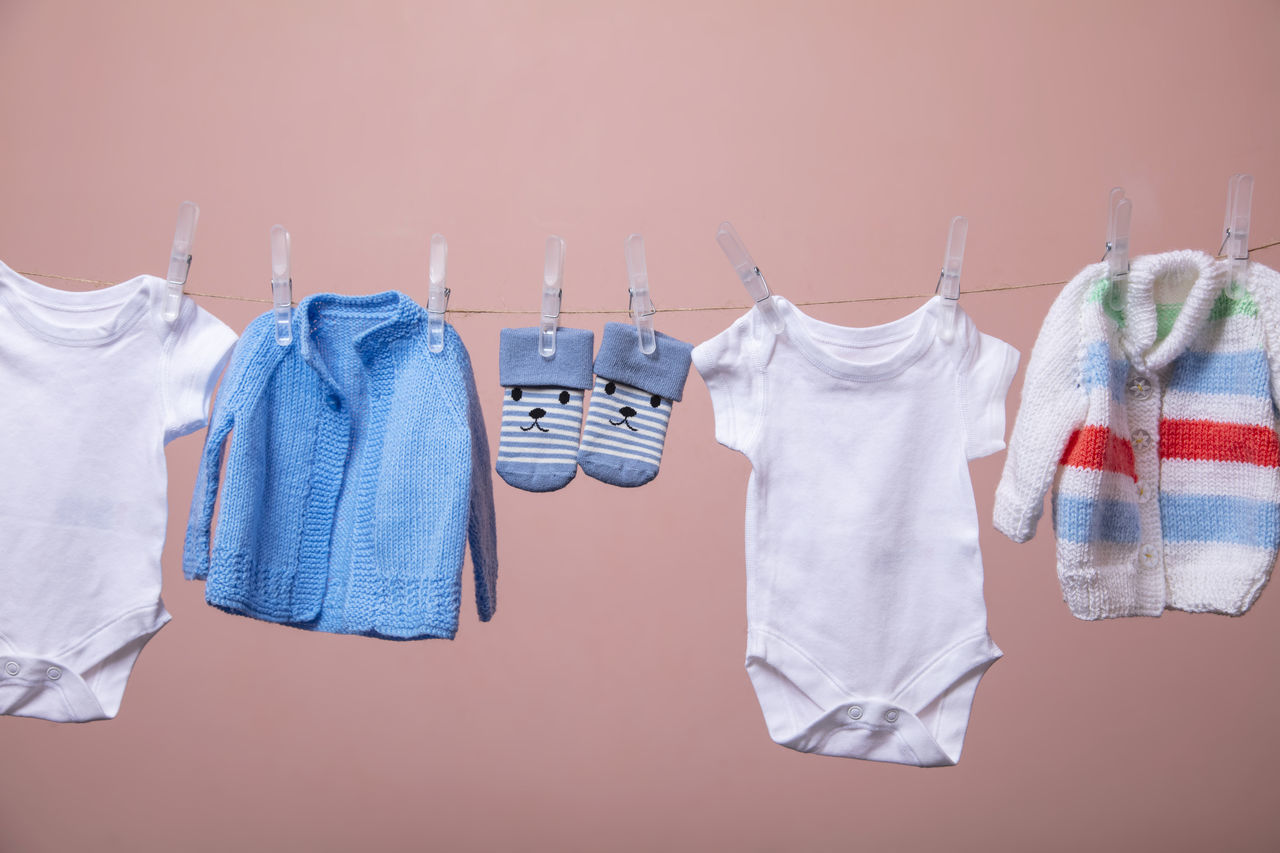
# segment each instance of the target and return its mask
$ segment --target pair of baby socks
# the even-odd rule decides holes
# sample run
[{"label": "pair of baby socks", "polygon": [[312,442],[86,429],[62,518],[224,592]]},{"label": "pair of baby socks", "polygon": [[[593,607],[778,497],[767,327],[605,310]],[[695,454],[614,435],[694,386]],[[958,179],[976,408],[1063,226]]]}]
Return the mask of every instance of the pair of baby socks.
[{"label": "pair of baby socks", "polygon": [[[657,476],[673,402],[680,400],[690,364],[692,345],[655,331],[657,346],[652,354],[641,353],[638,333],[633,325],[607,322],[599,351],[592,363],[593,333],[588,330],[559,328],[555,355],[543,358],[538,349],[539,328],[503,329],[500,334],[499,377],[504,396],[496,471],[510,485],[536,493],[564,488],[574,477],[579,466],[592,478],[627,488],[643,485]],[[585,389],[593,388],[584,428],[582,422]]]}]

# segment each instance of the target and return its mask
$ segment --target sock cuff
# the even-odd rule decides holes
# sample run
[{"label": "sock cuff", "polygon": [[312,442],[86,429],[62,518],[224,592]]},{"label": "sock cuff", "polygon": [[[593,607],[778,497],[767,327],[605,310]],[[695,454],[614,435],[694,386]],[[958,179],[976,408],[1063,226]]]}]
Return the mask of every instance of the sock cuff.
[{"label": "sock cuff", "polygon": [[550,357],[543,357],[538,350],[540,327],[521,328],[505,328],[500,331],[499,362],[499,384],[503,386],[552,386],[584,390],[592,386],[592,351],[594,347],[594,333],[588,329],[558,328],[556,339],[556,353]]},{"label": "sock cuff", "polygon": [[598,376],[630,385],[674,401],[680,401],[690,365],[692,345],[655,331],[656,347],[653,353],[646,355],[639,348],[638,333],[633,325],[609,321],[605,327],[599,351],[595,357],[594,369]]}]

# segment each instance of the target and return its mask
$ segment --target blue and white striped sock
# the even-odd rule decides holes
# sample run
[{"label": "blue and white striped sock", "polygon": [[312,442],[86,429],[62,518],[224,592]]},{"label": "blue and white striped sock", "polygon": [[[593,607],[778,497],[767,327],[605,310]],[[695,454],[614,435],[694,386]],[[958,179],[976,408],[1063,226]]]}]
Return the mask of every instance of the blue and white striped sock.
[{"label": "blue and white striped sock", "polygon": [[499,449],[495,470],[504,481],[515,487],[534,492],[552,491],[566,486],[576,475],[585,392],[591,378],[591,352],[595,336],[588,330],[558,329],[556,354],[546,359],[537,352],[539,328],[502,329],[500,337],[499,374],[504,390]]},{"label": "blue and white striped sock", "polygon": [[690,364],[691,345],[657,332],[658,346],[654,353],[646,355],[639,350],[637,333],[633,325],[608,323],[595,362],[596,375],[579,453],[579,463],[583,471],[593,478],[618,486],[635,487],[651,481],[658,473],[673,401],[680,399]]},{"label": "blue and white striped sock", "polygon": [[672,401],[625,384],[597,377],[594,384],[578,461],[586,473],[599,480],[621,486],[637,486],[648,482],[658,473]]},{"label": "blue and white striped sock", "polygon": [[554,387],[534,387],[515,386],[505,389],[496,472],[509,484],[530,491],[549,491],[561,488],[573,479],[576,474],[584,397],[583,390]]}]

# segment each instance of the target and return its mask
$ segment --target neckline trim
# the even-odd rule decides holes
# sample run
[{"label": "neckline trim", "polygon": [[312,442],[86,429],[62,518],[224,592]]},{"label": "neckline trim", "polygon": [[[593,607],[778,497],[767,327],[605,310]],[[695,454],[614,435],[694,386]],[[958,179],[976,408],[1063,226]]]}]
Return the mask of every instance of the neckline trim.
[{"label": "neckline trim", "polygon": [[[774,296],[775,300],[780,303],[786,323],[785,335],[794,341],[807,359],[818,368],[837,378],[858,381],[872,381],[890,378],[903,372],[923,355],[933,343],[937,320],[935,307],[942,297],[935,296],[908,314],[883,324],[864,327],[840,326],[813,318],[781,296]],[[905,342],[883,358],[869,362],[855,362],[841,357],[836,350],[843,348],[860,348],[879,347],[899,341]]]},{"label": "neckline trim", "polygon": [[[1121,332],[1123,346],[1130,361],[1137,369],[1158,370],[1167,365],[1188,348],[1206,320],[1215,300],[1225,285],[1224,266],[1205,252],[1193,250],[1179,250],[1135,258],[1132,264],[1125,295],[1125,327]],[[1195,278],[1167,335],[1158,340],[1158,311],[1155,296],[1156,285],[1165,277],[1193,274]]]},{"label": "neckline trim", "polygon": [[[108,343],[122,336],[144,316],[152,304],[156,277],[144,274],[103,288],[87,291],[70,291],[53,288],[29,279],[0,262],[0,298],[22,326],[35,335],[55,343],[74,346],[90,346]],[[115,307],[119,309],[101,322],[90,325],[64,325],[57,322],[56,314],[72,315],[105,310]]]}]

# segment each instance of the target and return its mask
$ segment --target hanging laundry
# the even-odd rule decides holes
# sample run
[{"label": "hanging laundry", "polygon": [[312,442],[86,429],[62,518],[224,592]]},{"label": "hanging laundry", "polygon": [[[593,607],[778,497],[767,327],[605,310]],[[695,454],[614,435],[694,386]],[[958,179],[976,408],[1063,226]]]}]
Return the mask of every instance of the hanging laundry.
[{"label": "hanging laundry", "polygon": [[1067,285],[1049,310],[1033,350],[994,510],[994,526],[1018,543],[1032,539],[1050,487],[1062,594],[1075,617],[1088,620],[1132,616],[1158,616],[1166,609],[1239,615],[1248,610],[1268,580],[1280,543],[1280,451],[1276,435],[1280,382],[1276,304],[1280,274],[1253,261],[1241,291],[1229,290],[1229,266],[1200,251],[1176,251],[1134,259],[1122,300],[1115,301],[1105,263],[1087,266]]},{"label": "hanging laundry", "polygon": [[[161,600],[161,556],[167,518],[166,475],[162,445],[205,426],[212,390],[237,337],[230,329],[179,292],[167,302],[165,279],[145,275],[97,291],[67,292],[45,287],[0,264],[0,427],[0,467],[5,483],[0,499],[0,713],[69,723],[116,717],[132,667],[146,643],[170,618]],[[172,323],[162,316],[167,306],[172,308]]]},{"label": "hanging laundry", "polygon": [[[1019,358],[1012,346],[978,331],[964,310],[938,296],[904,318],[871,328],[847,328],[820,322],[765,289],[756,307],[722,333],[693,349],[693,362],[711,392],[717,441],[748,456],[753,472],[747,487],[746,538],[748,629],[746,665],[773,741],[798,751],[923,766],[953,765],[959,760],[970,709],[980,678],[1001,653],[988,634],[975,501],[967,469],[968,461],[1003,449],[1004,399]],[[759,279],[753,263],[738,266]]]},{"label": "hanging laundry", "polygon": [[[442,324],[440,352],[432,352],[429,313],[399,291],[366,296],[314,295],[304,298],[293,313],[292,342],[277,344],[271,312],[254,319],[237,348],[217,400],[198,475],[186,540],[184,570],[187,578],[206,579],[206,601],[230,612],[310,630],[400,639],[453,638],[458,626],[464,554],[469,541],[479,619],[489,621],[496,607],[497,550],[488,446],[469,355],[451,324]],[[227,460],[216,534],[210,544],[210,528],[224,452]]]}]

